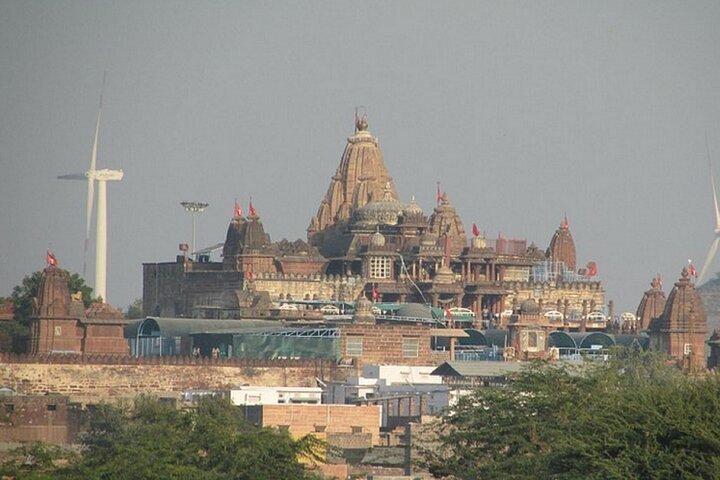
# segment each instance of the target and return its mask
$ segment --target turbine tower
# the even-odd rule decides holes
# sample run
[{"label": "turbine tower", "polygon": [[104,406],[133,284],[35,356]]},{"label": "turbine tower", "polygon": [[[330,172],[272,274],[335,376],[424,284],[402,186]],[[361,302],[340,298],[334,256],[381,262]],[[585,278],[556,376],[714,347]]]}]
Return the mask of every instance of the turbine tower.
[{"label": "turbine tower", "polygon": [[706,146],[708,158],[708,162],[710,169],[710,176],[712,187],[715,212],[715,228],[714,230],[715,238],[711,245],[709,252],[704,263],[697,281],[698,285],[703,281],[705,275],[717,252],[720,241],[720,210],[718,207],[718,201],[716,188],[714,178],[712,171],[709,148],[706,134]]},{"label": "turbine tower", "polygon": [[[98,194],[96,228],[95,270],[94,287],[96,295],[101,298],[103,302],[107,303],[106,283],[107,271],[107,181],[120,181],[124,174],[122,170],[96,169],[99,132],[102,108],[102,92],[100,101],[91,156],[90,169],[84,174],[72,174],[59,176],[60,179],[87,180],[86,230],[84,252],[83,276],[86,272],[87,256],[92,220],[95,181],[98,185]],[[103,91],[104,89],[105,78],[103,78]]]}]

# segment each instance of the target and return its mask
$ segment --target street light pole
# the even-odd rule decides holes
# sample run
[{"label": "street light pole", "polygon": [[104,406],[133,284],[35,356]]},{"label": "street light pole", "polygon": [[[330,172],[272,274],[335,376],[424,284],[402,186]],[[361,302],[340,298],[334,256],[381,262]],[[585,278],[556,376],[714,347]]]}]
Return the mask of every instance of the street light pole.
[{"label": "street light pole", "polygon": [[185,201],[180,203],[184,207],[185,211],[191,214],[192,222],[192,239],[191,254],[196,251],[196,240],[195,215],[198,213],[202,213],[209,205],[208,203],[196,202],[191,202]]}]

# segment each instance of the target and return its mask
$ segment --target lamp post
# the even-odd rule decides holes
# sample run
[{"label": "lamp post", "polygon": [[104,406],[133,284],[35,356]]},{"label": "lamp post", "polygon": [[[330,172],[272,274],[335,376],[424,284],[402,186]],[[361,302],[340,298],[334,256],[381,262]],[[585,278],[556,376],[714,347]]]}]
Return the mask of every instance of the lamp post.
[{"label": "lamp post", "polygon": [[196,250],[195,234],[196,230],[195,225],[195,217],[197,213],[202,213],[209,205],[208,203],[196,202],[191,202],[185,201],[180,203],[184,207],[185,211],[191,214],[192,222],[192,235],[191,254],[195,252]]}]

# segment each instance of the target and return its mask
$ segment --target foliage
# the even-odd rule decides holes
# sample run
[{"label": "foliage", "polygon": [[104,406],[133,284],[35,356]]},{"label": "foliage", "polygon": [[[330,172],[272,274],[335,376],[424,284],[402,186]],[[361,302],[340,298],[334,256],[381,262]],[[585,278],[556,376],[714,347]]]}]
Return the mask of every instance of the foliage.
[{"label": "foliage", "polygon": [[[14,287],[10,298],[14,307],[14,320],[0,325],[0,337],[8,337],[12,339],[12,350],[18,352],[25,350],[29,333],[29,321],[32,314],[33,300],[37,295],[43,271],[37,271],[24,277],[21,284]],[[86,308],[94,301],[92,288],[85,284],[85,280],[78,273],[68,274],[68,288],[71,293],[82,292],[83,302]]]},{"label": "foliage", "polygon": [[687,478],[708,479],[720,477],[720,380],[715,376],[699,379],[686,377],[655,354],[632,351],[618,351],[611,361],[600,364],[586,364],[580,367],[554,364],[535,364],[521,371],[506,388],[483,389],[461,399],[458,406],[446,416],[436,430],[436,444],[423,450],[424,466],[438,477],[453,475],[463,479],[568,479]]},{"label": "foliage", "polygon": [[127,319],[136,319],[144,317],[143,312],[143,302],[142,298],[137,298],[128,306],[125,315]]},{"label": "foliage", "polygon": [[20,480],[42,480],[56,478],[53,474],[56,470],[58,463],[65,463],[75,461],[78,457],[77,453],[62,448],[58,446],[45,444],[38,442],[24,445],[11,451],[6,455],[7,459],[4,463],[0,464],[0,478],[16,478]]},{"label": "foliage", "polygon": [[[260,429],[246,423],[242,417],[242,411],[225,400],[203,399],[194,410],[180,411],[151,397],[139,396],[132,406],[126,405],[114,406],[102,404],[90,410],[83,439],[83,455],[67,467],[51,469],[52,463],[45,462],[46,470],[52,473],[52,478],[81,478],[91,480],[110,479],[137,480],[183,479],[196,480],[233,479],[301,479],[314,478],[305,470],[300,458],[317,460],[325,445],[310,435],[294,441],[288,433],[270,429]],[[23,473],[17,464],[6,464],[0,473]],[[21,477],[17,478],[50,478],[50,477]]]}]

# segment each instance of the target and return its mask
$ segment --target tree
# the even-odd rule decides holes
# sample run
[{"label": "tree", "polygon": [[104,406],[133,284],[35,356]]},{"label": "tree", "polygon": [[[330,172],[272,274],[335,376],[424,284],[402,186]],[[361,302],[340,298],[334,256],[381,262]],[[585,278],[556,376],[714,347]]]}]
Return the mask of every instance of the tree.
[{"label": "tree", "polygon": [[127,319],[134,319],[143,318],[143,302],[142,298],[137,298],[128,306],[125,315]]},{"label": "tree", "polygon": [[657,354],[623,350],[616,353],[611,361],[574,367],[558,364],[534,364],[520,372],[506,388],[480,390],[462,399],[454,410],[447,414],[435,431],[436,443],[423,448],[424,466],[438,477],[451,475],[464,479],[522,479],[541,478],[562,479],[585,478],[593,479],[658,478],[720,478],[720,380],[714,376],[701,379],[686,377]]},{"label": "tree", "polygon": [[311,478],[299,460],[303,457],[317,460],[322,444],[311,436],[295,440],[288,433],[266,428],[260,429],[244,422],[240,410],[227,400],[204,399],[194,410],[180,411],[151,397],[139,396],[132,407],[100,405],[90,413],[87,432],[83,439],[84,451],[80,461],[59,473],[74,478],[97,479],[223,479],[302,479]]},{"label": "tree", "polygon": [[[9,336],[12,340],[12,350],[18,352],[25,351],[29,332],[29,324],[33,306],[33,300],[37,295],[43,271],[37,271],[24,277],[21,284],[14,287],[10,298],[14,307],[14,321],[0,325],[0,336]],[[68,287],[71,293],[82,292],[83,302],[86,308],[94,301],[92,288],[85,284],[85,280],[76,272],[68,276]]]}]

